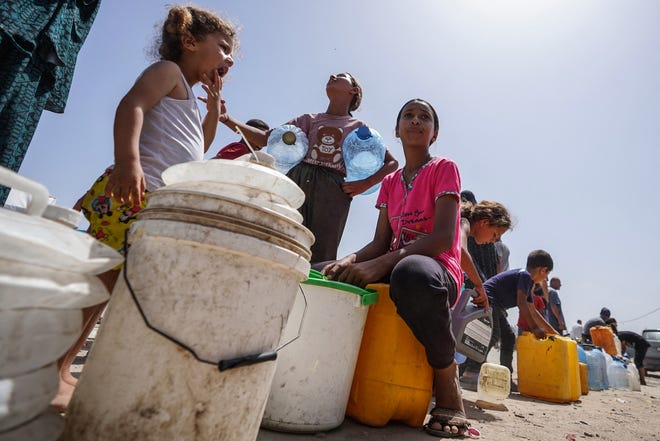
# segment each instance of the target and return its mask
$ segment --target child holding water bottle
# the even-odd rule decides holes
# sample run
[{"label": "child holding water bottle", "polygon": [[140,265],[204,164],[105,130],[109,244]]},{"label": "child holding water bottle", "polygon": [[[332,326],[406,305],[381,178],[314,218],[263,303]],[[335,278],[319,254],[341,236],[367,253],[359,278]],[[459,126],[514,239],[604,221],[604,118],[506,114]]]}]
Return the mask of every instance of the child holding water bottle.
[{"label": "child holding water bottle", "polygon": [[[163,185],[161,174],[166,168],[179,163],[203,159],[215,136],[222,105],[221,95],[222,79],[233,64],[232,54],[238,43],[236,29],[230,23],[211,12],[190,6],[175,6],[170,9],[162,27],[159,49],[160,60],[147,67],[118,105],[114,125],[115,163],[92,186],[79,203],[90,224],[88,232],[98,240],[122,252],[124,248],[125,233],[145,204],[145,194]],[[69,372],[73,360],[97,321],[105,305],[103,304],[84,310],[82,336],[60,361],[60,390],[51,405],[61,410],[67,409],[76,381]],[[191,86],[200,82],[208,97],[199,99],[206,103],[207,113],[203,121]],[[114,269],[99,276],[111,293],[120,270]]]},{"label": "child holding water bottle", "polygon": [[[352,112],[358,108],[362,99],[362,89],[355,77],[348,73],[331,75],[326,85],[326,91],[329,101],[326,111],[322,113],[304,114],[287,122],[301,129],[308,136],[309,148],[304,159],[286,174],[305,192],[305,202],[300,208],[304,225],[312,231],[316,239],[311,248],[312,253],[311,262],[317,263],[336,259],[337,250],[342,236],[352,199],[382,181],[386,175],[396,170],[398,163],[388,150],[386,151],[383,166],[371,176],[365,179],[345,183],[346,169],[342,149],[344,138],[354,130],[366,124],[352,116]],[[253,146],[262,147],[266,145],[270,131],[259,130],[242,123],[225,113],[220,116],[220,121],[233,131],[238,126],[245,137]]]},{"label": "child holding water bottle", "polygon": [[332,279],[360,286],[389,279],[391,296],[399,314],[425,348],[428,362],[434,370],[435,407],[431,411],[431,419],[424,428],[430,434],[443,437],[468,436],[479,432],[469,426],[464,409],[455,360],[455,341],[451,329],[450,308],[456,303],[463,278],[461,267],[460,196],[460,176],[456,164],[449,159],[432,156],[429,150],[438,135],[439,122],[435,109],[423,99],[414,99],[407,102],[399,112],[396,122],[396,135],[401,141],[406,161],[404,167],[389,175],[383,181],[376,204],[380,212],[373,240],[359,251],[326,265],[322,272]]}]

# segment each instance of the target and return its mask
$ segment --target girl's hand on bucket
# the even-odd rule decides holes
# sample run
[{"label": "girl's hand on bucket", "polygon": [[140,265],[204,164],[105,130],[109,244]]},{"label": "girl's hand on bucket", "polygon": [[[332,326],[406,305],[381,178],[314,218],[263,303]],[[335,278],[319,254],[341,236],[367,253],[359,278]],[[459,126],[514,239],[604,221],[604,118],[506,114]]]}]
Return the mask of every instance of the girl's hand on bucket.
[{"label": "girl's hand on bucket", "polygon": [[336,280],[363,288],[370,283],[380,280],[386,273],[384,265],[380,264],[377,259],[373,259],[364,262],[356,263],[350,265],[338,276]]},{"label": "girl's hand on bucket", "polygon": [[331,262],[322,268],[321,273],[327,277],[332,280],[336,280],[345,270],[345,269],[355,261],[355,254],[352,254],[341,259]]}]

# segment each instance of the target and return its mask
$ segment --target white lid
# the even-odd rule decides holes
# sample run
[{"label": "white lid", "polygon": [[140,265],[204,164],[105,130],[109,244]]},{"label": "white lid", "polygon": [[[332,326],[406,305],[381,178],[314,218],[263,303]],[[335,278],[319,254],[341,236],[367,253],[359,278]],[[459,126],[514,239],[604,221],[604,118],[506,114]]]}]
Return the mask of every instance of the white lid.
[{"label": "white lid", "polygon": [[97,274],[111,269],[122,262],[123,258],[119,253],[108,246],[97,241],[86,233],[82,233],[62,224],[36,216],[32,216],[0,208],[0,259],[2,259],[85,274]]},{"label": "white lid", "polygon": [[88,235],[74,230],[71,226],[75,216],[67,209],[61,207],[50,209],[50,216],[57,218],[58,223],[42,217],[48,205],[48,190],[42,185],[19,175],[0,166],[0,183],[30,194],[30,201],[25,210],[26,214],[0,207],[0,259],[19,262],[78,273],[95,274],[111,269],[123,261],[123,257],[113,249],[97,241]]},{"label": "white lid", "polygon": [[[305,198],[304,192],[289,178],[273,169],[250,162],[219,159],[213,159],[206,161],[195,161],[175,165],[165,170],[162,174],[162,178],[166,185],[205,181],[220,184],[224,183],[233,186],[239,186],[259,192],[276,201],[290,206],[295,209],[301,206]],[[208,193],[221,194],[230,198],[234,192],[227,191],[220,193],[222,186],[216,186]]]}]

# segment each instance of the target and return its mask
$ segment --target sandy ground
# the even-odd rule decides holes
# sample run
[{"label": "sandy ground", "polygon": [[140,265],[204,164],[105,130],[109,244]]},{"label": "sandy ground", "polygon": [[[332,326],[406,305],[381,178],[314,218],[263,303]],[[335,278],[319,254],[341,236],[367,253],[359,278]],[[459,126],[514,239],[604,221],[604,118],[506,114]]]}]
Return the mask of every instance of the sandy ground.
[{"label": "sandy ground", "polygon": [[[528,398],[513,392],[505,402],[508,411],[483,410],[476,406],[477,392],[463,391],[464,403],[468,418],[481,433],[481,440],[509,440],[556,441],[564,440],[633,441],[660,441],[660,372],[647,375],[647,386],[642,386],[640,392],[614,390],[600,391],[591,391],[579,401],[569,404],[556,404]],[[367,427],[347,418],[340,427],[331,431],[312,434],[279,433],[262,429],[256,441],[427,441],[433,438],[422,430],[395,423],[391,423],[382,428]],[[74,373],[82,371],[87,350],[96,334],[92,333],[90,340],[77,359],[72,369]],[[498,360],[495,352],[489,357],[489,361]]]}]

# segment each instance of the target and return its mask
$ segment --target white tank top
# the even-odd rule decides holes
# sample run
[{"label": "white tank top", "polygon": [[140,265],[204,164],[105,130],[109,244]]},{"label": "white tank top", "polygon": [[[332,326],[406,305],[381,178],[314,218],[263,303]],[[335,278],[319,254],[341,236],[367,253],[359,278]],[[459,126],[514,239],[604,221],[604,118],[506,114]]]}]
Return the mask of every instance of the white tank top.
[{"label": "white tank top", "polygon": [[188,99],[182,100],[164,97],[152,108],[145,115],[139,142],[140,154],[140,161],[145,177],[147,190],[152,191],[164,185],[161,174],[164,170],[173,165],[189,161],[204,160],[204,140],[200,112],[196,102],[196,97],[182,74],[184,84],[187,91]]}]

